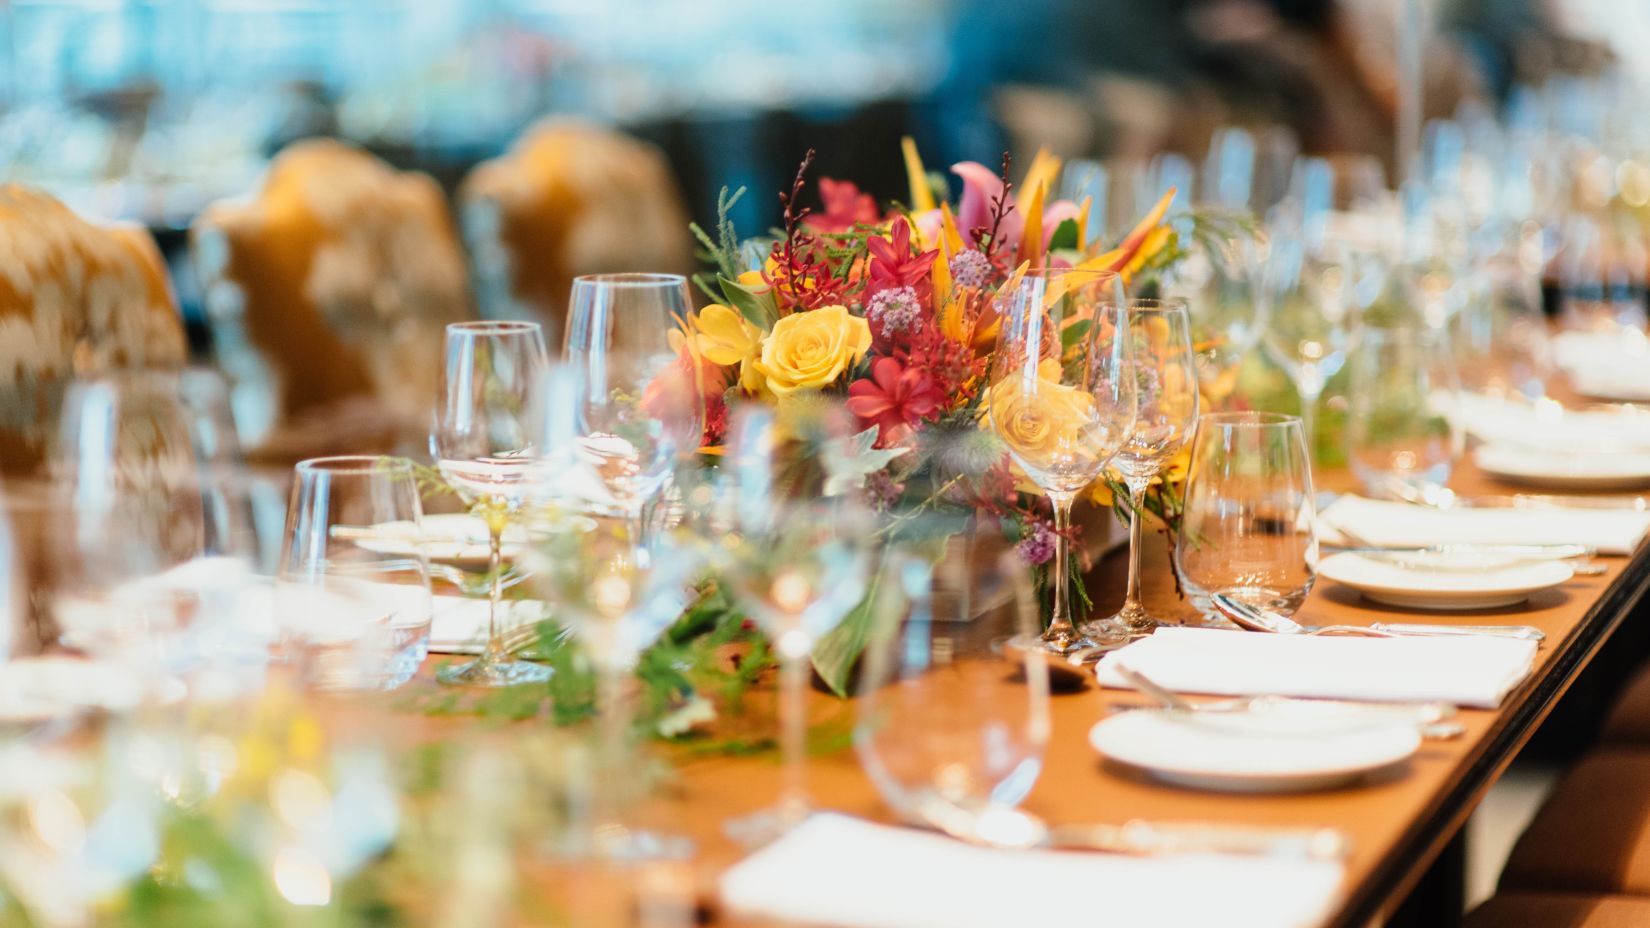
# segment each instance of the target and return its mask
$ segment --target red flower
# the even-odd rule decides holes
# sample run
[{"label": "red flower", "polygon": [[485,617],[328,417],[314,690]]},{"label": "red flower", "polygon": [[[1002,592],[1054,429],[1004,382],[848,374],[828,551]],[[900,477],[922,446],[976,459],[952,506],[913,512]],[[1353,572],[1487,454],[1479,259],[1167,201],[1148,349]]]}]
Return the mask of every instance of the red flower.
[{"label": "red flower", "polygon": [[866,243],[871,256],[869,293],[906,286],[912,287],[921,303],[926,305],[931,297],[931,277],[932,265],[938,254],[937,249],[913,255],[910,224],[903,216],[892,224],[889,237],[870,237]]},{"label": "red flower", "polygon": [[838,181],[822,176],[819,181],[820,194],[824,207],[823,213],[811,213],[804,219],[804,224],[813,231],[828,234],[838,234],[851,231],[856,224],[874,225],[881,221],[874,198],[864,193],[852,181]]},{"label": "red flower", "polygon": [[884,357],[873,362],[870,378],[858,380],[849,385],[848,408],[865,424],[879,426],[878,444],[882,446],[897,444],[909,428],[919,422],[937,416],[943,407],[946,397],[926,371],[915,368],[903,368],[896,358]]}]

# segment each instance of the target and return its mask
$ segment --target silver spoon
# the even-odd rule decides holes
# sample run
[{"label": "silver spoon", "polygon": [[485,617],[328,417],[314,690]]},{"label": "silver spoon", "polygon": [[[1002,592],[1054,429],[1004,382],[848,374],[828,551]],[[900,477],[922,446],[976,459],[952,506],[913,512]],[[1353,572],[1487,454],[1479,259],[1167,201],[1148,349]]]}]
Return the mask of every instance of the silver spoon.
[{"label": "silver spoon", "polygon": [[1294,635],[1351,634],[1375,637],[1397,637],[1394,633],[1362,626],[1338,625],[1307,627],[1282,614],[1243,602],[1223,593],[1215,593],[1210,601],[1222,615],[1245,630]]}]

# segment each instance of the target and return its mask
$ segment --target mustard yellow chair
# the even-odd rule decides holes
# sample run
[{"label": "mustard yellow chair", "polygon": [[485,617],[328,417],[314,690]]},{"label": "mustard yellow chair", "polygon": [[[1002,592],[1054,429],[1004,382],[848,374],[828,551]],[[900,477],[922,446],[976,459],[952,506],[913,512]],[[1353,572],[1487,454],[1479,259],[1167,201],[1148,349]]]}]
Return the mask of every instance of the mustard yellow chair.
[{"label": "mustard yellow chair", "polygon": [[199,216],[191,231],[193,255],[219,361],[229,378],[245,452],[254,459],[290,459],[311,454],[405,450],[425,433],[437,383],[444,326],[472,315],[462,251],[439,187],[425,174],[398,171],[364,151],[334,140],[307,140],[290,145],[273,160],[261,189],[248,199],[215,203]]},{"label": "mustard yellow chair", "polygon": [[161,255],[147,232],[139,227],[93,224],[44,192],[17,185],[0,186],[0,472],[12,477],[36,475],[55,432],[63,391],[72,379],[122,369],[177,368],[187,361],[187,344]]},{"label": "mustard yellow chair", "polygon": [[693,267],[692,243],[687,230],[688,216],[678,187],[664,155],[650,144],[592,125],[554,119],[535,124],[504,156],[478,166],[460,188],[462,222],[482,315],[543,321],[552,345],[561,339],[572,278],[585,274],[638,271],[688,273]]}]

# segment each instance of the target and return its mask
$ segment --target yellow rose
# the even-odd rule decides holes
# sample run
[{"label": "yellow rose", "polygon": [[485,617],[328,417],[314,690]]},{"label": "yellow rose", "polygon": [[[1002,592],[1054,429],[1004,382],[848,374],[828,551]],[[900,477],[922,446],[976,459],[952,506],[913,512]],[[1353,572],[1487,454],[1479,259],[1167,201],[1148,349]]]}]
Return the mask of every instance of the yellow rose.
[{"label": "yellow rose", "polygon": [[749,322],[736,310],[720,304],[710,304],[697,313],[695,341],[700,354],[712,363],[724,366],[738,364],[758,353],[761,341],[761,331]]},{"label": "yellow rose", "polygon": [[863,357],[872,344],[872,336],[866,319],[854,316],[841,304],[790,314],[777,322],[763,344],[760,356],[752,365],[765,379],[767,388],[780,397],[799,390],[821,389],[841,377],[850,365]]}]

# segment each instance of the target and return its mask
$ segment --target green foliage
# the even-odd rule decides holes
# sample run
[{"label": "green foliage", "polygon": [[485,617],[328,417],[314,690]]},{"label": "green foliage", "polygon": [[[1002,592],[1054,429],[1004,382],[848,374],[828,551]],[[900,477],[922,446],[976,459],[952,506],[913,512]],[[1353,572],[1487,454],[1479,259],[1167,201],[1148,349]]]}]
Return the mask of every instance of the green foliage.
[{"label": "green foliage", "polygon": [[737,278],[740,270],[739,250],[739,240],[729,213],[746,192],[746,188],[742,187],[731,193],[725,185],[718,193],[716,235],[714,239],[696,223],[690,223],[689,229],[703,248],[697,255],[704,262],[715,265],[717,269],[715,275],[708,272],[694,275],[694,282],[712,301],[719,301],[719,297],[711,285],[717,276],[730,279]]},{"label": "green foliage", "polygon": [[1077,222],[1073,219],[1065,219],[1057,225],[1051,237],[1048,248],[1049,251],[1080,249],[1083,243],[1079,241],[1079,231]]}]

